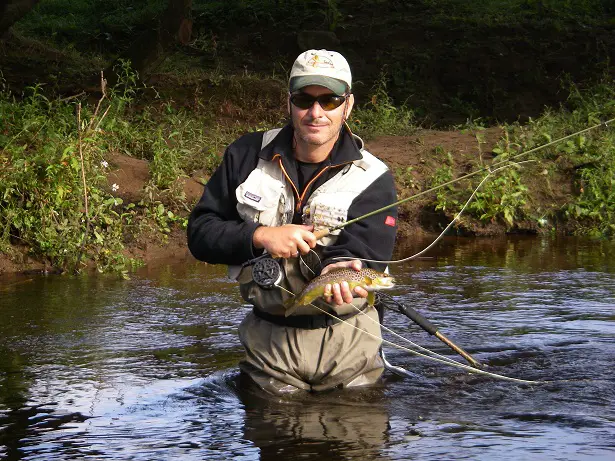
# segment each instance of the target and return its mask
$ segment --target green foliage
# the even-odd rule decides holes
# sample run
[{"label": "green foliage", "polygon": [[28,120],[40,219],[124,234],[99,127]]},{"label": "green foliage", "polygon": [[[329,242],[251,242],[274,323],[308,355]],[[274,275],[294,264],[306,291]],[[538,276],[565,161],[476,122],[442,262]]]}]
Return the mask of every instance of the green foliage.
[{"label": "green foliage", "polygon": [[[483,183],[466,209],[465,214],[476,218],[484,222],[504,222],[509,229],[513,227],[516,221],[526,217],[525,207],[528,201],[529,189],[523,183],[521,175],[522,171],[519,167],[513,165],[497,171]],[[459,183],[454,183],[437,190],[434,205],[436,210],[441,210],[449,214],[454,214],[460,211],[462,205],[469,197],[485,176],[473,180],[467,188],[461,187]],[[431,180],[430,188],[443,184],[453,179],[453,168],[449,165],[444,165],[437,169]]]},{"label": "green foliage", "polygon": [[352,113],[349,122],[350,127],[355,130],[363,136],[368,138],[380,135],[408,135],[417,129],[414,123],[414,112],[404,105],[400,106],[395,106],[387,91],[386,75],[382,73],[380,78],[374,86],[372,95],[367,103],[362,105],[356,105]]},{"label": "green foliage", "polygon": [[167,0],[137,0],[133,1],[123,0],[46,0],[38,3],[35,8],[18,23],[18,30],[25,35],[49,39],[61,45],[69,44],[85,50],[93,46],[102,51],[117,49],[118,45],[122,47],[131,40],[138,31],[151,27],[156,27],[157,18],[167,5]]},{"label": "green foliage", "polygon": [[327,0],[327,6],[325,15],[327,24],[330,31],[334,31],[337,27],[339,23],[343,16],[339,8],[339,0]]},{"label": "green foliage", "polygon": [[173,145],[173,138],[180,134],[176,131],[169,134],[168,138],[164,137],[160,128],[159,128],[154,136],[153,149],[153,157],[150,163],[150,169],[152,181],[155,186],[162,189],[169,189],[183,173],[181,166],[182,162],[183,152]]},{"label": "green foliage", "polygon": [[[615,169],[615,133],[612,125],[582,133],[541,152],[540,157],[554,162],[558,169],[573,172],[572,183],[575,193],[562,210],[566,218],[580,221],[576,231],[581,234],[602,235],[615,235],[615,191],[614,187]],[[562,110],[556,113],[548,111],[543,117],[531,122],[532,136],[523,129],[523,149],[539,143],[535,139],[547,141],[599,124],[603,121],[615,118],[615,81],[608,78],[591,89],[582,91],[572,85],[568,102],[569,110]]]},{"label": "green foliage", "polygon": [[[98,120],[91,111],[85,110],[81,113],[82,123],[78,130],[75,104],[47,99],[36,86],[31,88],[23,101],[18,102],[6,91],[0,95],[0,119],[2,123],[0,141],[0,164],[0,247],[7,248],[9,243],[27,245],[32,253],[47,260],[54,266],[69,270],[78,268],[82,257],[93,261],[100,270],[124,270],[128,261],[121,256],[123,228],[132,220],[131,210],[122,208],[122,200],[113,196],[105,187],[104,154],[98,143],[99,133],[93,129]],[[85,190],[82,175],[86,177]]]},{"label": "green foliage", "polygon": [[[483,221],[504,223],[510,230],[521,220],[529,220],[543,227],[548,224],[547,216],[555,221],[558,216],[563,217],[577,234],[604,235],[615,235],[615,130],[610,126],[584,132],[543,148],[547,144],[615,117],[615,81],[606,78],[602,83],[584,92],[572,85],[566,108],[557,111],[547,110],[539,119],[533,119],[526,125],[515,124],[503,126],[504,135],[492,152],[497,157],[490,163],[496,165],[496,169],[478,191],[466,210],[467,215]],[[434,206],[448,213],[459,211],[459,204],[466,200],[485,175],[474,177],[468,187],[462,188],[458,183],[439,190],[434,201]],[[566,203],[551,209],[534,209],[531,197],[538,193],[549,194],[551,180],[561,183],[565,178],[571,182],[572,193],[566,199]],[[431,185],[441,184],[452,178],[451,159],[447,164],[440,167],[432,178]],[[479,144],[479,160],[473,171],[490,165],[483,157],[481,139],[477,137]],[[510,165],[505,168],[497,168],[504,165]]]},{"label": "green foliage", "polygon": [[125,204],[115,191],[124,185],[108,185],[109,154],[132,136],[132,125],[126,115],[136,91],[136,78],[124,64],[119,74],[119,82],[95,106],[81,105],[73,101],[47,99],[38,86],[31,87],[23,100],[18,100],[3,87],[0,96],[0,248],[7,252],[12,244],[24,245],[35,256],[47,260],[52,266],[68,270],[80,270],[84,264],[92,263],[101,271],[114,271],[125,275],[134,262],[123,255],[125,234],[137,235],[141,231],[158,231],[165,235],[173,225],[186,226],[186,218],[170,210],[157,199],[163,189],[171,187],[182,173],[180,166],[182,157],[175,148],[169,148],[166,142],[176,134],[164,137],[160,128],[156,133],[149,124],[149,133],[155,133],[149,145],[152,149],[152,181],[148,196],[138,204]]},{"label": "green foliage", "polygon": [[[444,186],[443,185],[449,182],[453,179],[453,162],[451,154],[447,153],[445,156],[445,164],[436,169],[433,175],[427,180],[428,188],[439,187],[436,191],[436,195],[434,203],[436,210],[441,210],[449,213],[454,212],[459,205],[455,192],[455,185],[451,184]],[[443,155],[443,150],[438,146],[436,149],[436,155]]]},{"label": "green foliage", "polygon": [[412,166],[408,166],[404,168],[398,167],[395,171],[395,182],[404,188],[413,189],[421,189],[418,181],[413,174],[414,169]]},{"label": "green foliage", "polygon": [[[604,235],[615,235],[615,161],[611,162],[599,168],[583,167],[578,170],[576,180],[580,190],[580,194],[576,200],[565,208],[566,214],[589,224],[581,232],[595,236]],[[613,157],[614,143],[609,146],[611,150],[610,156]]]},{"label": "green foliage", "polygon": [[[524,217],[524,207],[527,202],[528,187],[523,184],[521,179],[520,172],[516,167],[512,166],[496,173],[494,177],[487,180],[481,188],[476,194],[474,199],[467,207],[468,212],[475,215],[482,221],[492,221],[503,220],[509,228],[513,227],[515,221]],[[467,190],[468,196],[473,191]]]}]

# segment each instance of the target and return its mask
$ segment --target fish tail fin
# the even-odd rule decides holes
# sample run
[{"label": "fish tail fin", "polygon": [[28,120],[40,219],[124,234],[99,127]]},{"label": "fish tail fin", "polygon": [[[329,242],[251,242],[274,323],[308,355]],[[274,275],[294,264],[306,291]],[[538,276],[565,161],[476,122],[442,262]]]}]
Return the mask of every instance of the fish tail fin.
[{"label": "fish tail fin", "polygon": [[293,314],[297,309],[298,305],[293,304],[286,308],[286,310],[283,316],[287,317]]},{"label": "fish tail fin", "polygon": [[286,317],[290,315],[295,312],[300,304],[298,299],[297,296],[293,296],[288,299],[284,302],[285,313],[284,314]]}]

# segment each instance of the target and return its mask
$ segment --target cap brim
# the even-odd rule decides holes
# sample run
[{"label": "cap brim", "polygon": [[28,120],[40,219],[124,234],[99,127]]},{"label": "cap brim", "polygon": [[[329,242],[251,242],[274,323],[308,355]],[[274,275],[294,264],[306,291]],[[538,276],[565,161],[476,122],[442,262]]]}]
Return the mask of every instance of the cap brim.
[{"label": "cap brim", "polygon": [[305,87],[313,85],[321,86],[327,88],[337,95],[342,95],[346,93],[347,85],[343,82],[331,77],[316,75],[307,75],[305,76],[298,76],[290,79],[289,88],[290,92],[295,92]]}]

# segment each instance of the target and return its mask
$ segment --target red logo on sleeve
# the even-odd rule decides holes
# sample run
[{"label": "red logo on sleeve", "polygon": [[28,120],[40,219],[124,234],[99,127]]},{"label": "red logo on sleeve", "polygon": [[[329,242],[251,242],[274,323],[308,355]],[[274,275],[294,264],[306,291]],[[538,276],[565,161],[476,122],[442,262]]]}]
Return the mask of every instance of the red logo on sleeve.
[{"label": "red logo on sleeve", "polygon": [[395,218],[391,216],[387,216],[385,220],[385,224],[389,226],[394,227],[396,224],[396,220]]}]

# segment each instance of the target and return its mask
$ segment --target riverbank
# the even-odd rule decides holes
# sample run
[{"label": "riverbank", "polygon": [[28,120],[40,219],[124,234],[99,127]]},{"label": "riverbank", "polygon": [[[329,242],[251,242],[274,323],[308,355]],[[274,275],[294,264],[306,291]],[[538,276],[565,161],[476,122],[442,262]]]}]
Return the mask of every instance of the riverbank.
[{"label": "riverbank", "polygon": [[[322,47],[342,51],[353,65],[356,106],[348,122],[352,130],[366,140],[368,149],[387,163],[395,176],[399,198],[412,198],[400,208],[399,243],[420,234],[437,235],[456,215],[491,168],[498,168],[482,185],[449,233],[471,236],[554,233],[609,237],[615,234],[615,130],[597,125],[615,117],[615,82],[613,78],[613,10],[606,2],[578,5],[557,2],[491,1],[478,3],[440,2],[328,2],[325,16],[319,2],[222,1],[194,2],[191,36],[149,56],[143,40],[158,29],[165,2],[143,1],[127,16],[123,2],[77,2],[69,15],[64,1],[48,0],[39,4],[0,39],[0,273],[30,270],[73,273],[92,268],[126,275],[136,264],[152,264],[159,254],[184,252],[186,218],[220,159],[226,145],[244,133],[285,124],[288,64],[305,48]],[[138,61],[122,60],[136,51],[143,52]],[[568,138],[548,148],[540,148],[563,136]]]},{"label": "riverbank", "polygon": [[[494,161],[506,134],[505,126],[487,128],[477,127],[449,131],[418,129],[410,136],[380,136],[367,141],[366,148],[385,162],[395,174],[399,198],[410,197],[446,180],[441,171],[448,170],[453,178],[472,172]],[[575,191],[573,169],[554,169],[560,160],[535,159],[517,173],[527,200],[518,203],[513,211],[514,221],[507,222],[504,214],[485,220],[475,210],[463,215],[448,234],[480,237],[514,233],[518,234],[573,233],[580,225],[578,220],[564,219],[562,211],[574,200]],[[208,171],[198,170],[191,175],[178,178],[169,187],[182,201],[174,206],[167,200],[166,207],[174,210],[178,218],[163,231],[155,226],[132,233],[124,232],[121,252],[123,256],[140,264],[152,265],[174,258],[191,258],[186,246],[184,222],[189,209],[198,201],[207,178]],[[451,221],[471,192],[469,185],[453,185],[440,192],[431,193],[410,200],[401,206],[398,233],[398,245],[404,246],[410,239],[437,234]],[[142,207],[151,191],[152,162],[117,153],[109,156],[104,188],[113,198],[121,200],[123,209]],[[67,269],[38,254],[32,254],[32,247],[14,244],[0,254],[0,273],[61,272]],[[496,174],[486,182],[500,188],[506,188],[511,184],[496,183],[503,178]],[[84,267],[94,267],[91,261],[84,261]],[[493,205],[503,206],[501,201]]]}]

